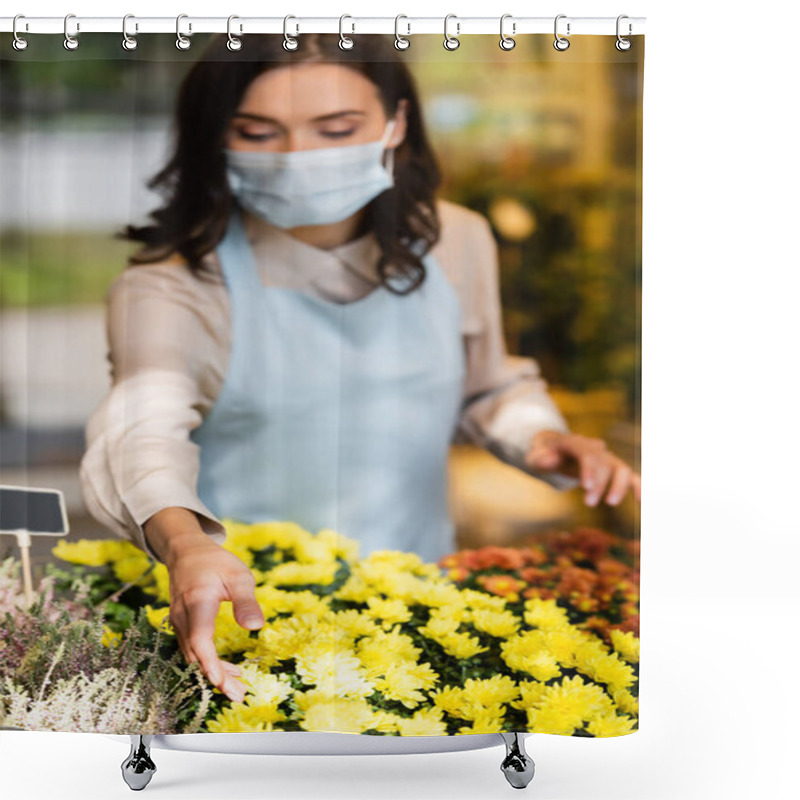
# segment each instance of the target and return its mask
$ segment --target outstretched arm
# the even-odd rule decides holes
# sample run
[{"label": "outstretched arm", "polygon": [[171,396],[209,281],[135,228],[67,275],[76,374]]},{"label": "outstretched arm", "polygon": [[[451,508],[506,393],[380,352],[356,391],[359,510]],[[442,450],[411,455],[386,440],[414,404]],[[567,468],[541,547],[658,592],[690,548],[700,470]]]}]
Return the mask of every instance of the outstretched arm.
[{"label": "outstretched arm", "polygon": [[129,539],[155,559],[162,561],[145,536],[144,523],[160,510],[178,506],[195,513],[199,528],[220,544],[226,539],[223,524],[198,497],[195,490],[199,466],[199,449],[189,437],[190,431],[202,422],[203,414],[213,401],[211,375],[218,346],[198,311],[196,293],[183,267],[167,263],[129,268],[114,281],[107,294],[107,337],[112,386],[85,426],[87,447],[80,465],[81,488],[88,510],[100,522],[121,537]]},{"label": "outstretched arm", "polygon": [[542,469],[526,460],[536,434],[548,430],[570,432],[567,423],[548,391],[548,386],[535,359],[508,355],[503,330],[499,283],[499,262],[497,246],[488,221],[482,215],[476,214],[470,232],[472,239],[465,278],[470,284],[468,290],[463,292],[470,306],[467,310],[469,323],[465,338],[467,369],[464,405],[459,425],[459,433],[470,441],[486,449],[503,461],[532,475],[560,490],[575,488],[580,482],[574,477],[547,469]]}]

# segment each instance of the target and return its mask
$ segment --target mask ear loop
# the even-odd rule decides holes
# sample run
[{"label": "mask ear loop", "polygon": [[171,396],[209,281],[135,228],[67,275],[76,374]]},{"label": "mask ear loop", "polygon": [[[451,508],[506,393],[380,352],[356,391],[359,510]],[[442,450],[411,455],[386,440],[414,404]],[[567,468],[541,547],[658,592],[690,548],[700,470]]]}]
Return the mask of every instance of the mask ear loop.
[{"label": "mask ear loop", "polygon": [[390,176],[394,179],[394,158],[395,148],[387,148],[386,146],[391,137],[396,125],[396,121],[393,119],[387,123],[387,131],[382,138],[382,143],[386,151],[387,149],[387,162],[385,167]]}]

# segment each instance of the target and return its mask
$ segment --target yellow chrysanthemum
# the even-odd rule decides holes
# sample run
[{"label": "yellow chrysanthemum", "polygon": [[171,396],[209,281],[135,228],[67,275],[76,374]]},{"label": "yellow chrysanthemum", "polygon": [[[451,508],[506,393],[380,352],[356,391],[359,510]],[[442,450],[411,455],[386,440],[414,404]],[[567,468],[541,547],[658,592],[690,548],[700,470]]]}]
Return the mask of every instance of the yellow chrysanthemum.
[{"label": "yellow chrysanthemum", "polygon": [[610,692],[629,687],[635,682],[635,674],[633,668],[619,657],[616,653],[608,653],[592,655],[585,655],[579,652],[576,658],[576,668],[593,680],[607,685]]},{"label": "yellow chrysanthemum", "polygon": [[373,718],[369,728],[378,731],[383,734],[392,734],[398,732],[398,721],[402,718],[397,715],[382,709],[377,709],[373,711]]},{"label": "yellow chrysanthemum", "polygon": [[388,600],[376,597],[371,597],[367,599],[367,608],[365,613],[376,619],[382,620],[386,625],[390,626],[396,623],[400,623],[405,622],[411,619],[412,613],[406,604],[401,600]]},{"label": "yellow chrysanthemum", "polygon": [[423,691],[433,688],[439,680],[439,676],[428,663],[416,664],[402,662],[385,667],[383,675],[373,679],[373,686],[387,698],[401,703],[408,708],[414,708],[425,701],[426,697]]},{"label": "yellow chrysanthemum", "polygon": [[438,618],[433,617],[423,626],[417,628],[418,632],[427,637],[440,642],[447,637],[456,634],[460,625],[459,621],[454,619],[438,617]]},{"label": "yellow chrysanthemum", "polygon": [[486,733],[495,733],[505,731],[504,712],[504,708],[500,703],[493,706],[487,707],[476,708],[471,718],[473,725],[460,728],[460,733],[469,733],[473,734]]},{"label": "yellow chrysanthemum", "polygon": [[[575,666],[576,650],[586,642],[582,632],[571,626],[552,630],[541,630],[543,646],[547,649],[561,666],[570,668]],[[597,645],[602,650],[602,646],[598,640]]]},{"label": "yellow chrysanthemum", "polygon": [[519,694],[519,689],[516,683],[510,676],[500,675],[495,675],[487,679],[477,679],[469,678],[464,682],[463,693],[466,700],[480,706],[487,707],[510,702],[517,698]]},{"label": "yellow chrysanthemum", "polygon": [[465,604],[454,604],[451,606],[435,607],[429,608],[429,620],[453,620],[463,624],[471,621],[473,613]]},{"label": "yellow chrysanthemum", "polygon": [[624,715],[609,714],[593,719],[587,726],[588,732],[597,737],[610,737],[630,734],[636,730],[636,720]]},{"label": "yellow chrysanthemum", "polygon": [[257,657],[262,667],[270,667],[276,665],[281,661],[294,658],[296,654],[310,642],[313,642],[317,634],[316,625],[317,618],[312,615],[299,614],[274,620],[259,630],[257,641],[251,650],[245,651],[245,657]]},{"label": "yellow chrysanthemum", "polygon": [[443,570],[436,563],[422,563],[412,570],[414,574],[423,578],[434,580],[441,580],[444,576]]},{"label": "yellow chrysanthemum", "polygon": [[60,538],[51,551],[56,557],[67,562],[89,566],[102,566],[118,560],[142,554],[142,551],[130,542],[122,540],[98,540],[82,539],[72,542]]},{"label": "yellow chrysanthemum", "polygon": [[365,570],[357,566],[352,569],[370,588],[369,597],[378,594],[382,594],[389,598],[398,599],[409,601],[409,581],[417,581],[414,577],[402,572],[394,572],[390,569],[382,566],[378,569]]},{"label": "yellow chrysanthemum", "polygon": [[541,681],[546,681],[561,675],[561,669],[556,658],[549,652],[542,650],[533,653],[521,652],[509,649],[502,654],[508,666],[516,670],[527,673]]},{"label": "yellow chrysanthemum", "polygon": [[462,711],[465,706],[465,701],[463,691],[460,687],[452,686],[444,686],[431,693],[431,698],[434,705],[442,710],[452,716],[458,717],[462,716]]},{"label": "yellow chrysanthemum", "polygon": [[264,581],[274,585],[300,585],[311,584],[328,585],[333,582],[339,565],[337,561],[323,561],[310,563],[288,562],[279,564],[264,574]]},{"label": "yellow chrysanthemum", "polygon": [[294,547],[294,556],[297,562],[305,564],[315,564],[330,563],[338,567],[338,563],[336,560],[336,555],[328,540],[309,534],[298,537]]},{"label": "yellow chrysanthemum", "polygon": [[431,582],[421,588],[417,597],[415,598],[418,603],[433,607],[444,608],[450,611],[450,613],[456,613],[456,609],[466,609],[466,602],[461,595],[460,590],[453,584],[443,582],[439,583]]},{"label": "yellow chrysanthemum", "polygon": [[502,611],[498,611],[486,609],[474,609],[471,613],[471,621],[475,628],[497,638],[507,638],[515,634],[519,628],[520,622],[519,618],[510,611],[506,610]]},{"label": "yellow chrysanthemum", "polygon": [[606,714],[614,713],[614,707],[611,699],[600,686],[585,682],[581,676],[566,677],[558,684],[549,686],[541,702],[541,707],[557,708],[562,711],[573,711],[580,716],[581,721],[587,721]]},{"label": "yellow chrysanthemum", "polygon": [[123,583],[132,583],[141,579],[154,563],[147,556],[139,551],[139,555],[134,555],[119,559],[113,562],[112,569],[116,577]]},{"label": "yellow chrysanthemum", "polygon": [[551,651],[548,646],[548,635],[540,630],[529,630],[503,641],[500,646],[501,655],[507,665],[515,670],[526,672],[541,681],[546,681],[561,674],[558,658]]},{"label": "yellow chrysanthemum", "polygon": [[423,566],[424,562],[416,552],[384,549],[373,552],[361,560],[361,567],[368,571],[375,569],[380,572],[389,570],[394,572],[412,571]]},{"label": "yellow chrysanthemum", "polygon": [[214,644],[219,655],[224,656],[242,652],[248,649],[253,643],[250,634],[250,629],[243,628],[235,619],[232,601],[222,601],[214,622],[214,632],[213,636]]},{"label": "yellow chrysanthemum", "polygon": [[248,547],[241,543],[230,542],[226,540],[223,544],[223,548],[227,550],[240,559],[248,567],[252,568],[254,563],[254,552]]},{"label": "yellow chrysanthemum", "polygon": [[514,708],[523,709],[541,704],[549,688],[546,683],[538,681],[523,681],[518,684],[520,695],[519,699],[510,703]]},{"label": "yellow chrysanthemum", "polygon": [[626,661],[633,663],[639,663],[640,641],[632,632],[623,632],[617,629],[612,629],[610,633],[613,647]]},{"label": "yellow chrysanthemum", "polygon": [[566,610],[558,606],[555,599],[543,599],[535,597],[526,600],[524,606],[524,620],[529,625],[552,630],[571,626]]},{"label": "yellow chrysanthemum", "polygon": [[122,638],[122,634],[114,631],[104,623],[103,628],[103,634],[101,638],[101,644],[106,647],[118,647]]},{"label": "yellow chrysanthemum", "polygon": [[504,597],[496,595],[492,595],[476,590],[466,588],[461,590],[461,595],[464,602],[473,610],[483,610],[501,612],[505,610],[507,606],[507,601]]},{"label": "yellow chrysanthemum", "polygon": [[267,620],[278,614],[302,615],[311,617],[322,618],[329,612],[329,606],[326,600],[320,597],[310,590],[294,591],[285,591],[270,585],[257,586],[254,593]]},{"label": "yellow chrysanthemum", "polygon": [[430,708],[419,709],[411,718],[397,718],[397,727],[401,735],[406,736],[435,736],[447,734],[447,726],[442,717],[442,710],[434,707]]},{"label": "yellow chrysanthemum", "polygon": [[331,529],[323,528],[318,531],[317,538],[326,544],[329,550],[335,558],[340,558],[349,563],[353,563],[358,559],[359,551],[359,544],[358,540],[347,537]]},{"label": "yellow chrysanthemum", "polygon": [[208,731],[214,733],[243,732],[265,732],[274,730],[274,722],[285,719],[285,715],[277,711],[265,714],[265,709],[251,707],[243,703],[234,702],[219,711],[214,717],[206,721],[205,725]]},{"label": "yellow chrysanthemum", "polygon": [[245,703],[253,707],[261,706],[276,707],[293,693],[293,687],[284,674],[280,676],[260,670],[257,664],[246,663],[240,665],[242,673],[240,677],[247,687],[245,698]]},{"label": "yellow chrysanthemum", "polygon": [[566,735],[573,735],[575,730],[582,726],[582,720],[579,714],[572,710],[549,706],[541,708],[530,708],[526,709],[529,729],[533,732]]},{"label": "yellow chrysanthemum", "polygon": [[353,602],[366,602],[369,598],[374,596],[375,591],[356,570],[350,574],[345,582],[334,592],[333,596],[337,599]]},{"label": "yellow chrysanthemum", "polygon": [[175,631],[168,618],[170,608],[167,606],[159,608],[155,608],[147,604],[144,608],[146,617],[152,626],[157,630],[161,630],[165,633],[175,636]]},{"label": "yellow chrysanthemum", "polygon": [[[422,598],[435,583],[434,581],[410,572],[395,572],[397,573],[384,575],[380,583],[372,583],[373,591],[383,591],[388,597],[401,600],[410,606],[415,605],[424,605]],[[358,569],[358,565],[354,565],[354,569]]]},{"label": "yellow chrysanthemum", "polygon": [[618,709],[623,712],[634,716],[638,716],[639,708],[638,698],[626,689],[618,689],[612,692],[612,697]]},{"label": "yellow chrysanthemum", "polygon": [[459,659],[465,659],[473,657],[479,653],[487,651],[488,647],[482,646],[477,638],[465,633],[452,633],[440,639],[439,643],[447,654]]},{"label": "yellow chrysanthemum", "polygon": [[402,662],[416,663],[422,649],[415,646],[411,637],[396,630],[387,631],[379,630],[373,634],[362,638],[357,642],[355,652],[369,672],[375,672],[379,674],[386,666]]},{"label": "yellow chrysanthemum", "polygon": [[319,690],[340,697],[365,697],[374,693],[374,685],[367,678],[359,660],[348,650],[335,650],[322,644],[317,640],[312,644],[303,647],[295,656],[297,673],[306,684],[313,685]]},{"label": "yellow chrysanthemum", "polygon": [[224,548],[247,546],[252,535],[254,526],[241,522],[227,518],[222,518],[221,521],[225,531]]},{"label": "yellow chrysanthemum", "polygon": [[346,609],[332,614],[332,625],[337,629],[346,633],[354,640],[360,637],[377,635],[380,630],[380,626],[369,616],[356,609]]},{"label": "yellow chrysanthemum", "polygon": [[310,534],[298,524],[287,521],[274,521],[250,524],[246,524],[223,518],[222,522],[226,530],[226,544],[229,536],[233,542],[239,543],[256,551],[272,546],[285,550],[292,550],[300,538]]},{"label": "yellow chrysanthemum", "polygon": [[363,733],[373,725],[373,713],[368,704],[362,699],[353,699],[330,695],[316,690],[311,690],[308,692],[295,694],[295,700],[303,715],[299,722],[300,726],[309,731],[327,731],[351,733]]},{"label": "yellow chrysanthemum", "polygon": [[154,567],[152,573],[153,579],[155,583],[155,587],[154,592],[157,599],[164,603],[169,603],[171,599],[169,575],[166,565],[158,561]]}]

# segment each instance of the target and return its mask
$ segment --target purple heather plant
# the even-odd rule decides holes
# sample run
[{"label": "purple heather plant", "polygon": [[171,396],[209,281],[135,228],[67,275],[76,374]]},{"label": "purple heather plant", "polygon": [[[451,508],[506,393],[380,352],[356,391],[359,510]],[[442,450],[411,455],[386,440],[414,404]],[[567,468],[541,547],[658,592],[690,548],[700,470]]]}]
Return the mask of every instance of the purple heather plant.
[{"label": "purple heather plant", "polygon": [[171,640],[151,626],[143,612],[138,612],[131,627],[118,636],[109,638],[102,605],[94,608],[85,604],[89,586],[80,583],[72,599],[54,598],[52,577],[44,577],[36,587],[34,602],[27,608],[19,575],[19,564],[11,557],[0,564],[0,728],[126,734],[132,731],[157,734],[198,732],[212,700],[212,690],[195,662],[187,666]]}]

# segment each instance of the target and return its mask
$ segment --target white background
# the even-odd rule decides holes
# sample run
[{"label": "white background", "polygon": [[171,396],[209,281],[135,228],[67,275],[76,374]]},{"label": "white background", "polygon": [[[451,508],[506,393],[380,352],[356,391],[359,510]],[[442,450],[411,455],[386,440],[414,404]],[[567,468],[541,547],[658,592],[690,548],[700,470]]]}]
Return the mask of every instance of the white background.
[{"label": "white background", "polygon": [[[414,16],[554,16],[647,16],[644,91],[644,167],[641,689],[640,731],[608,740],[533,734],[526,742],[538,771],[526,794],[539,800],[675,800],[797,797],[797,750],[799,741],[798,638],[798,452],[798,256],[794,246],[798,225],[797,4],[630,2],[510,3],[499,8],[486,1],[377,3],[349,0],[346,6],[297,0],[287,4],[153,1],[84,0],[81,4],[28,0],[2,13],[33,16],[98,15],[295,16]],[[498,767],[504,751],[499,747],[474,752],[380,757],[322,757],[230,756],[153,751],[159,770],[145,791],[151,796],[175,798],[438,798],[499,798],[513,795]],[[119,771],[128,746],[100,735],[3,731],[0,735],[0,783],[4,800],[130,797]],[[11,49],[10,34],[2,34],[0,46]]]}]

